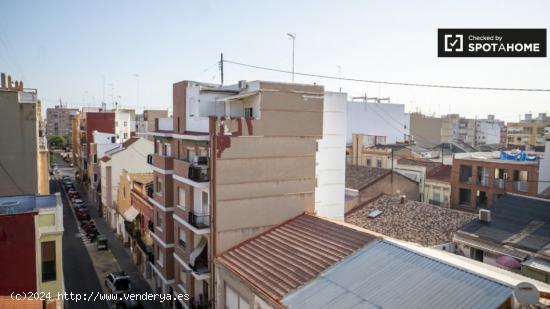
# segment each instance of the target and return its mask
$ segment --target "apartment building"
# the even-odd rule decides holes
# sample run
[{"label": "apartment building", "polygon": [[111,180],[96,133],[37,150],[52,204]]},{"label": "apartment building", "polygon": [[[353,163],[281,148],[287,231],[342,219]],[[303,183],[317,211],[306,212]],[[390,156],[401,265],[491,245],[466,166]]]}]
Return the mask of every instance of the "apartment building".
[{"label": "apartment building", "polygon": [[90,143],[87,176],[89,180],[90,189],[97,190],[101,178],[100,171],[101,173],[99,161],[108,151],[120,148],[122,144],[116,142],[116,135],[113,133],[107,133],[95,131],[92,134],[94,140]]},{"label": "apartment building", "polygon": [[502,131],[504,127],[504,122],[500,120],[495,119],[495,115],[488,115],[487,119],[477,119],[476,122],[475,142],[475,146],[488,145],[500,145],[504,146],[502,135]]},{"label": "apartment building", "polygon": [[356,133],[360,134],[376,136],[382,136],[386,137],[386,143],[390,144],[408,142],[410,139],[410,119],[409,114],[405,113],[404,104],[387,103],[360,101],[347,101],[347,127],[346,140],[347,144],[352,144],[352,134]]},{"label": "apartment building", "polygon": [[[190,302],[176,303],[176,307],[208,305],[214,296],[212,259],[215,255],[280,223],[305,212],[314,212],[330,217],[343,218],[344,172],[339,169],[344,167],[345,143],[341,119],[345,119],[344,94],[325,94],[322,86],[253,81],[224,87],[190,81],[185,81],[174,84],[173,118],[159,118],[155,125],[155,153],[147,158],[154,168],[154,196],[148,200],[154,205],[154,248],[153,277],[156,291],[188,293],[193,297]],[[337,197],[316,194],[316,186],[330,189]],[[322,121],[325,117],[332,120],[325,128]]]},{"label": "apartment building", "polygon": [[544,151],[545,141],[545,128],[550,127],[550,118],[544,113],[539,113],[538,117],[533,118],[532,114],[525,114],[524,119],[519,122],[511,122],[507,123],[507,149],[518,149],[542,152]]},{"label": "apartment building", "polygon": [[386,139],[385,137],[360,134],[354,133],[352,136],[352,141],[351,145],[347,147],[346,156],[346,160],[347,164],[374,167],[387,169],[392,168],[392,160],[396,160],[400,158],[409,157],[413,156],[412,150],[406,146],[408,144],[385,144]]},{"label": "apartment building", "polygon": [[0,149],[0,195],[35,194],[49,194],[48,150],[45,136],[40,128],[41,117],[40,112],[40,102],[37,97],[37,90],[24,88],[22,81],[12,81],[11,76],[0,73],[0,105],[2,112],[0,116],[0,145],[4,145]]},{"label": "apartment building", "polygon": [[0,271],[2,278],[0,282],[0,295],[10,295],[11,293],[50,292],[52,296],[64,292],[62,245],[63,225],[63,217],[61,197],[58,193],[54,195],[28,195],[0,196]]},{"label": "apartment building", "polygon": [[122,109],[118,108],[112,111],[115,115],[115,129],[114,133],[116,137],[116,142],[121,143],[127,140],[131,137],[134,137],[136,133],[135,116],[135,110],[131,109]]},{"label": "apartment building", "polygon": [[539,164],[538,160],[528,160],[515,157],[508,159],[505,152],[482,152],[480,153],[471,153],[455,154],[451,175],[451,185],[452,189],[451,198],[451,207],[464,210],[475,211],[480,208],[490,208],[494,201],[506,193],[513,193],[531,196],[536,196],[538,191],[539,169]]},{"label": "apartment building", "polygon": [[450,208],[451,202],[451,175],[452,165],[442,165],[432,169],[426,173],[426,178],[424,184],[424,196],[423,201],[430,204],[447,208]]},{"label": "apartment building", "polygon": [[100,181],[100,185],[97,189],[100,193],[100,198],[98,199],[101,203],[99,210],[108,222],[112,229],[116,230],[117,234],[121,234],[124,227],[124,220],[120,220],[117,209],[119,180],[123,170],[125,170],[129,173],[152,173],[152,167],[146,161],[147,154],[153,152],[153,143],[146,139],[133,137],[129,139],[115,148],[105,152],[105,155],[99,159]]},{"label": "apartment building", "polygon": [[[137,135],[141,137],[147,137],[146,133],[154,130],[155,126],[155,119],[162,118],[168,118],[168,110],[144,110],[142,114],[136,114],[135,119],[136,119],[135,124],[135,130]],[[141,133],[144,136],[140,136]]]},{"label": "apartment building", "polygon": [[53,108],[48,108],[46,111],[46,136],[72,136],[72,119],[77,115],[78,109],[64,107],[61,105],[57,105]]},{"label": "apartment building", "polygon": [[81,149],[80,153],[82,162],[80,163],[81,169],[79,172],[84,182],[88,184],[90,180],[88,170],[88,166],[91,158],[90,151],[90,144],[94,142],[93,137],[94,132],[110,133],[115,134],[115,114],[111,112],[84,112],[84,108],[80,118],[81,124]]}]

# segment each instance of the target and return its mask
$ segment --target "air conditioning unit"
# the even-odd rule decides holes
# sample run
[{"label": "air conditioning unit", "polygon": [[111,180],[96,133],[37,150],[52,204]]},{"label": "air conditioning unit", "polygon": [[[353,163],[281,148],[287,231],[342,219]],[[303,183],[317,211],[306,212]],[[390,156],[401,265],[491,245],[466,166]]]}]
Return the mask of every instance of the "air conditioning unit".
[{"label": "air conditioning unit", "polygon": [[479,212],[479,219],[482,223],[483,222],[489,223],[491,220],[491,214],[490,210],[484,209],[480,209]]},{"label": "air conditioning unit", "polygon": [[246,80],[240,80],[238,83],[239,90],[242,90],[247,88],[247,84]]}]

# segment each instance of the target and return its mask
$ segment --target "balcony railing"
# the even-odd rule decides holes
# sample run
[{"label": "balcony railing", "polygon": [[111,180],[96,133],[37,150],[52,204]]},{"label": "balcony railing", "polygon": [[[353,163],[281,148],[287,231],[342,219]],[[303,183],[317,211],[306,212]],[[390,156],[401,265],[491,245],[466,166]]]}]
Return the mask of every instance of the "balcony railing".
[{"label": "balcony railing", "polygon": [[503,189],[505,185],[505,180],[503,179],[498,178],[494,179],[494,187],[496,188]]},{"label": "balcony railing", "polygon": [[199,229],[201,229],[208,228],[210,224],[210,215],[208,214],[196,214],[192,212],[189,212],[188,221],[190,224]]},{"label": "balcony railing", "polygon": [[525,181],[515,181],[514,180],[513,185],[514,190],[522,192],[528,192],[529,186],[527,182]]},{"label": "balcony railing", "polygon": [[190,179],[196,182],[207,182],[209,181],[208,170],[208,166],[206,165],[193,165],[189,167],[189,175],[188,173],[189,179]]}]

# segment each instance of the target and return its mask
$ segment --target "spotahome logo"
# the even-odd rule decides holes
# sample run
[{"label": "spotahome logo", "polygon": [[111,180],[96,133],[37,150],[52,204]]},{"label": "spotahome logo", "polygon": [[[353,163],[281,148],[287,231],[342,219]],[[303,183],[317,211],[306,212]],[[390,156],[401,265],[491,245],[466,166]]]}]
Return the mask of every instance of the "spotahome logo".
[{"label": "spotahome logo", "polygon": [[438,57],[546,57],[547,53],[546,46],[547,29],[438,29]]}]

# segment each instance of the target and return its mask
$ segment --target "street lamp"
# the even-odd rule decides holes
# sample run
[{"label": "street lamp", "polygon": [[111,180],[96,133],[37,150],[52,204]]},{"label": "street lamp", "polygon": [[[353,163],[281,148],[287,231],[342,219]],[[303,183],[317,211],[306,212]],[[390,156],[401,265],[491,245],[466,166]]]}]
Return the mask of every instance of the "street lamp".
[{"label": "street lamp", "polygon": [[294,69],[295,49],[295,45],[296,33],[287,33],[287,34],[292,41],[292,81],[294,84]]}]

